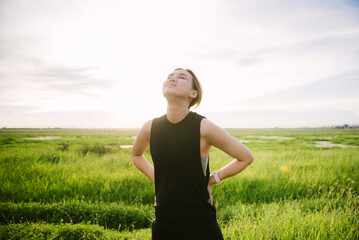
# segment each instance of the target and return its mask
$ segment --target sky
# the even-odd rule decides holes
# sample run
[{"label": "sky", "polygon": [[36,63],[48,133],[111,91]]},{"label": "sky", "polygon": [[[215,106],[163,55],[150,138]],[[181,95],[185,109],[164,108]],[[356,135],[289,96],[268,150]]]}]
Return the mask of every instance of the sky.
[{"label": "sky", "polygon": [[347,124],[359,124],[359,1],[339,0],[296,0],[292,1],[278,0],[202,0],[163,1],[155,0],[0,0],[0,127],[28,127],[41,128],[52,127],[75,128],[139,128],[145,121],[165,114],[167,103],[162,94],[162,83],[176,67],[188,68],[194,71],[203,87],[203,97],[201,105],[193,110],[222,127],[243,128],[263,128],[280,127],[287,128],[333,126]]}]

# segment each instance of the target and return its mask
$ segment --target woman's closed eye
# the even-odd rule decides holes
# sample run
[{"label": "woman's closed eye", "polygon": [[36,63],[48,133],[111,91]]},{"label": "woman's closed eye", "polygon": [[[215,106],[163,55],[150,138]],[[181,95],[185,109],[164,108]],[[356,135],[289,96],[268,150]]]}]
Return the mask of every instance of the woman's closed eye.
[{"label": "woman's closed eye", "polygon": [[178,76],[169,75],[167,78],[167,80],[169,80],[173,77],[175,79],[186,79],[186,76],[182,75]]}]

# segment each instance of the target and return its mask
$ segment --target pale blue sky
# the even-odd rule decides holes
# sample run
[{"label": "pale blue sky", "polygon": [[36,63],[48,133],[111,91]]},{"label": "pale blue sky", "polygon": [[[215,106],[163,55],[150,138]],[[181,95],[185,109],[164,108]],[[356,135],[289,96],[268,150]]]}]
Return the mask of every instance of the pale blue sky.
[{"label": "pale blue sky", "polygon": [[304,1],[264,0],[260,1],[240,0],[221,1],[217,0],[152,1],[120,0],[76,0],[62,1],[40,0],[2,0],[0,4],[0,127],[96,127],[103,128],[140,127],[146,120],[165,114],[166,102],[161,93],[162,83],[173,69],[179,67],[190,68],[196,73],[204,88],[203,101],[199,108],[194,110],[223,127],[311,127],[350,124],[359,124],[359,4],[355,1]]}]

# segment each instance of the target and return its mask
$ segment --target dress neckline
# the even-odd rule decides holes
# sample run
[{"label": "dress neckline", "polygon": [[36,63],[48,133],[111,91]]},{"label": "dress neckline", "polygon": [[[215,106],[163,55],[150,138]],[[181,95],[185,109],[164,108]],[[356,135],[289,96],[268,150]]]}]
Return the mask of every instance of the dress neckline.
[{"label": "dress neckline", "polygon": [[168,114],[165,114],[165,118],[168,124],[172,126],[178,126],[182,124],[182,123],[194,112],[190,111],[189,112],[183,119],[176,123],[173,123],[168,120],[167,115]]}]

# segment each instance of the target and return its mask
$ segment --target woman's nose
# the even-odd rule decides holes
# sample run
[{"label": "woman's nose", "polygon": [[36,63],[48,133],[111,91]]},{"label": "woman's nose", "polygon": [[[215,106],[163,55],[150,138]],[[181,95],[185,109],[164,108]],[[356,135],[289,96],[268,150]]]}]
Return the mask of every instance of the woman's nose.
[{"label": "woman's nose", "polygon": [[175,81],[174,77],[171,77],[169,81],[171,82],[175,82]]}]

